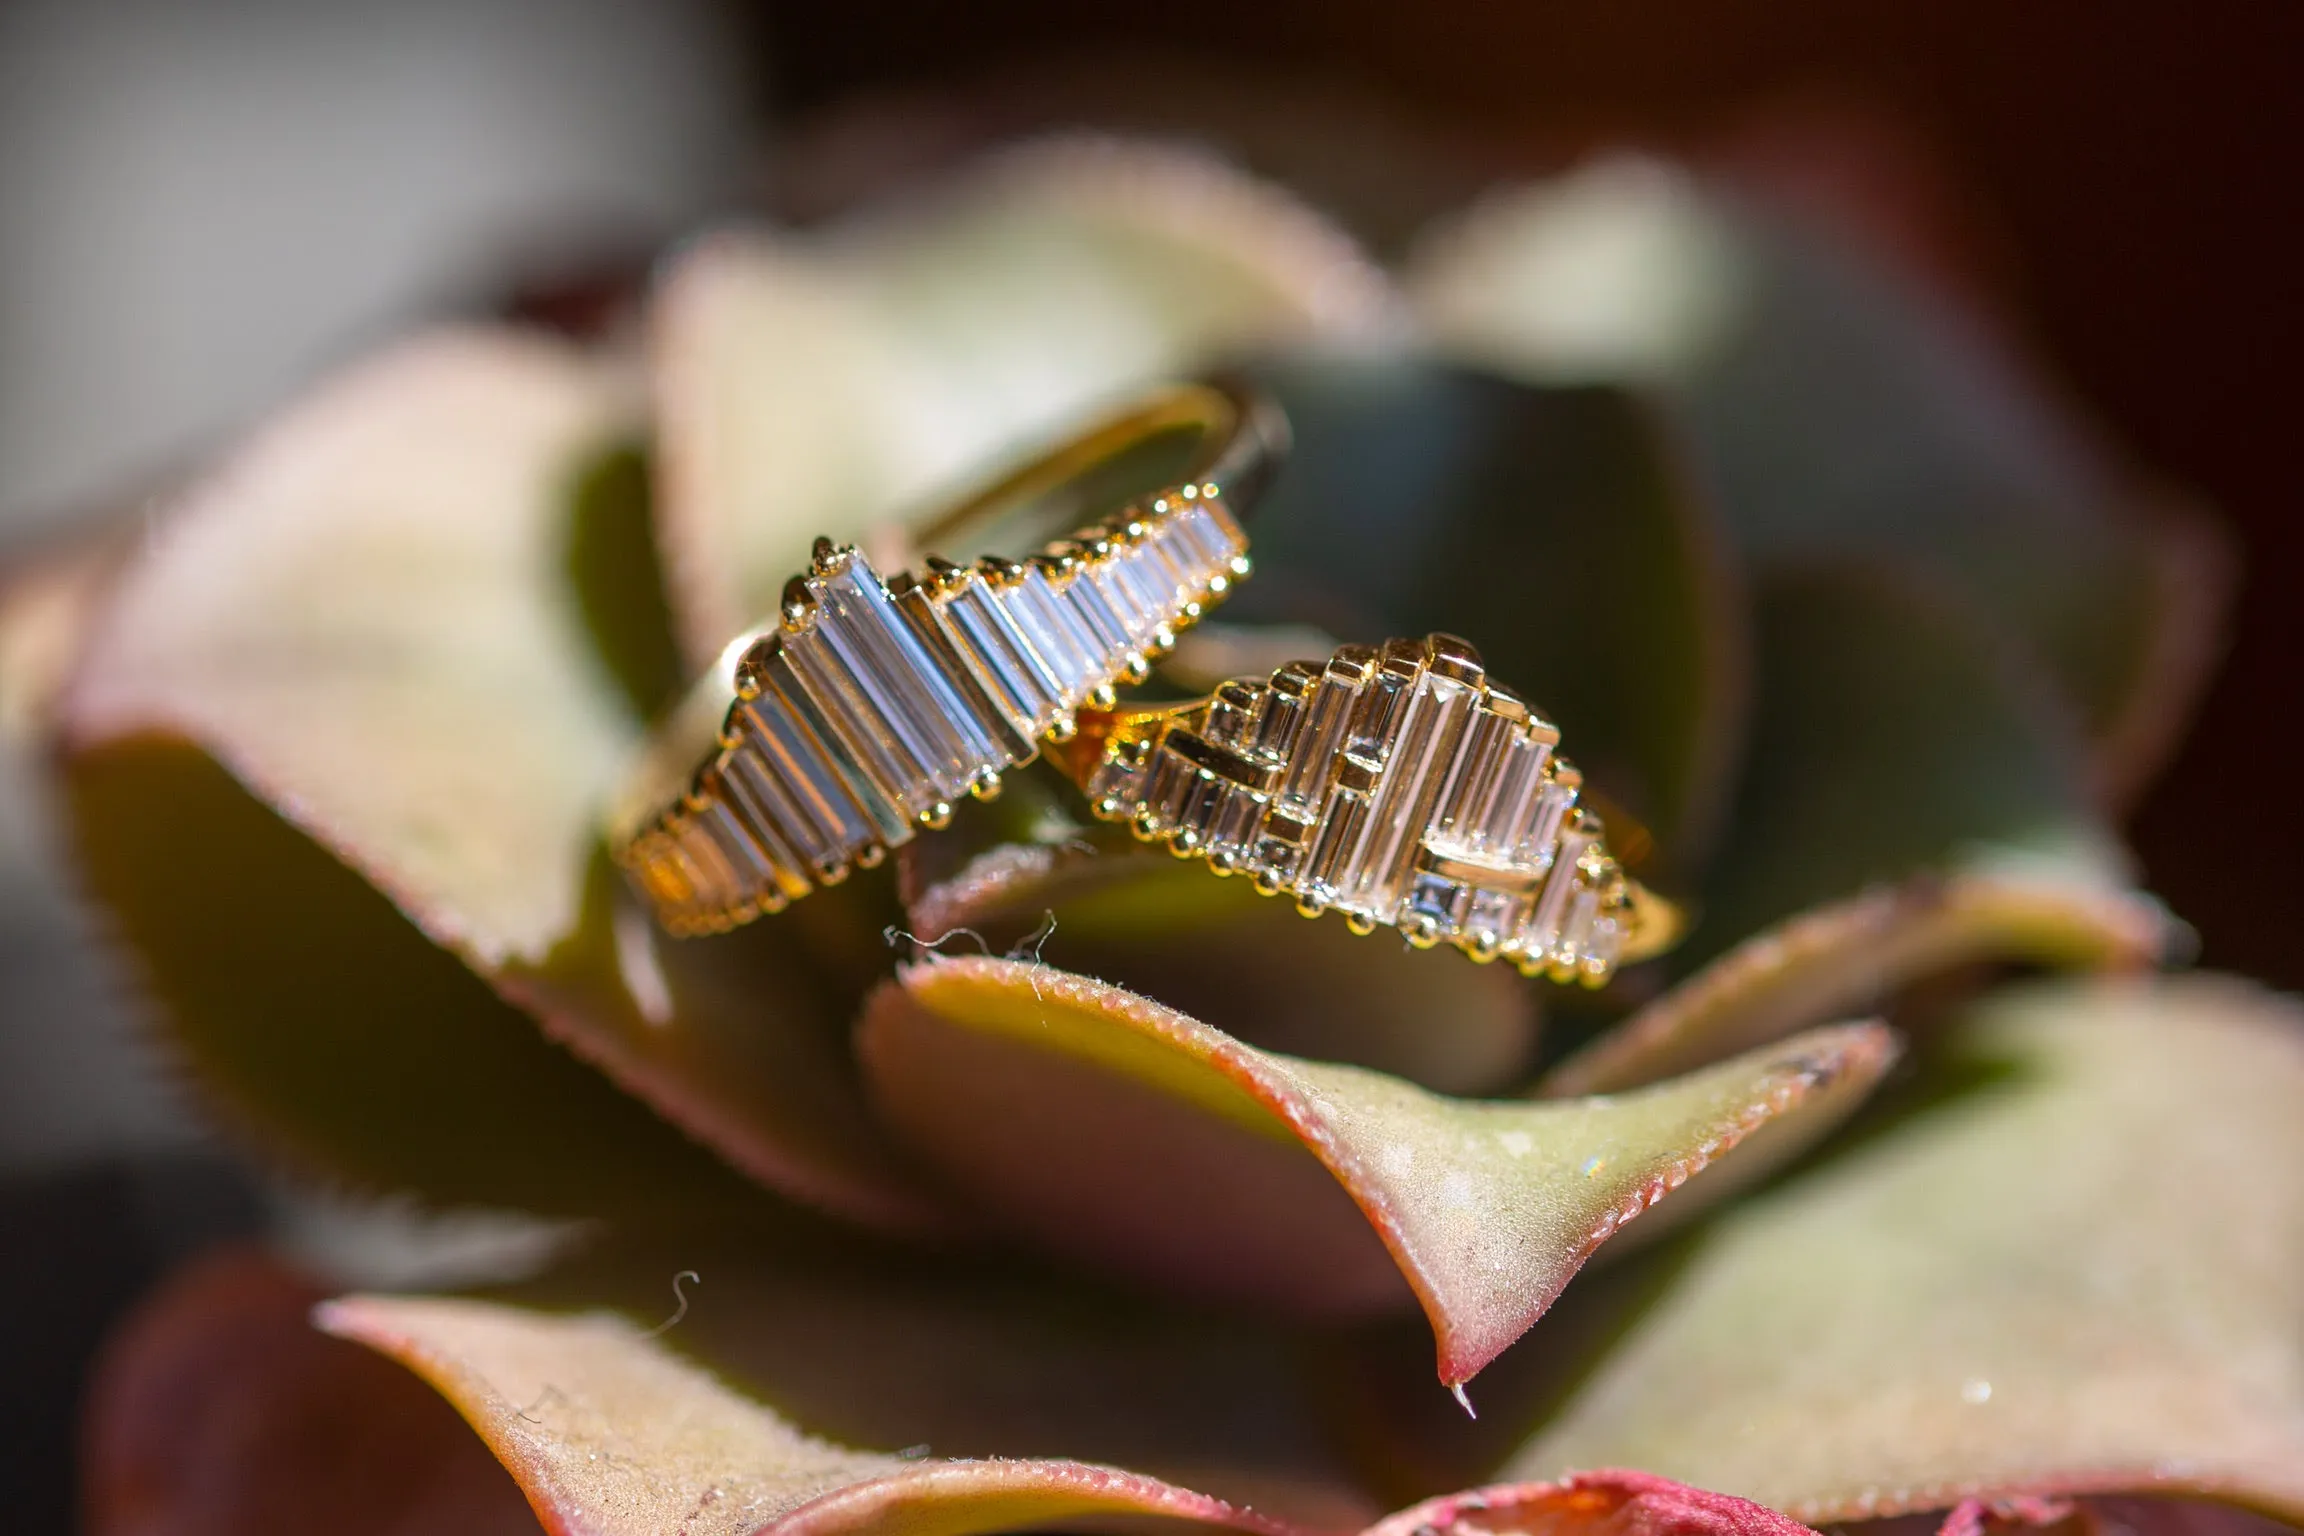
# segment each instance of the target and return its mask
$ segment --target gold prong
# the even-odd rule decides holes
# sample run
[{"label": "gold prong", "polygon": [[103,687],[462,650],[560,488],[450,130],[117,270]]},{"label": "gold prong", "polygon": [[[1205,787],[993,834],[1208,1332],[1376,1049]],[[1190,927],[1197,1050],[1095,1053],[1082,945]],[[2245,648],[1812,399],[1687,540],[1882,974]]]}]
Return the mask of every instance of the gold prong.
[{"label": "gold prong", "polygon": [[1377,925],[1374,919],[1357,912],[1346,913],[1346,924],[1350,931],[1358,935],[1365,936],[1372,934]]},{"label": "gold prong", "polygon": [[887,851],[883,845],[876,843],[868,843],[857,850],[852,859],[857,867],[868,869],[876,868],[884,861]]},{"label": "gold prong", "polygon": [[954,808],[949,802],[937,801],[922,810],[918,816],[919,825],[931,830],[943,830],[949,826],[954,814]]},{"label": "gold prong", "polygon": [[969,792],[972,797],[980,801],[988,802],[998,800],[1004,783],[1000,774],[996,769],[988,767],[980,770],[970,782]]}]

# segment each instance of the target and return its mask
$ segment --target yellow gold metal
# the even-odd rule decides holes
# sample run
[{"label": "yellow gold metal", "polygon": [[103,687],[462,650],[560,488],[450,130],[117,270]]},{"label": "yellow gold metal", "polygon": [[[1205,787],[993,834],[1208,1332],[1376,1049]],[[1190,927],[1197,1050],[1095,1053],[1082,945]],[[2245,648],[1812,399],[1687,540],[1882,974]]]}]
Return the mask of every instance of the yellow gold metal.
[{"label": "yellow gold metal", "polygon": [[913,531],[914,548],[1009,547],[964,566],[927,554],[916,573],[882,578],[856,549],[817,538],[805,573],[787,583],[772,622],[738,637],[647,743],[608,817],[611,850],[672,933],[722,932],[881,861],[889,848],[950,822],[957,799],[996,797],[1003,771],[1076,742],[1081,707],[1115,708],[1115,683],[1143,681],[1153,659],[1247,572],[1246,539],[1237,521],[1286,438],[1284,422],[1262,401],[1201,385],[1170,386],[1091,426]]},{"label": "yellow gold metal", "polygon": [[1558,729],[1489,677],[1475,649],[1458,637],[1436,634],[1423,640],[1341,648],[1324,662],[1292,662],[1263,679],[1233,679],[1199,701],[1081,713],[1076,740],[1054,759],[1085,790],[1098,817],[1129,822],[1138,836],[1225,874],[1246,873],[1260,894],[1290,896],[1306,918],[1339,911],[1356,934],[1390,925],[1418,949],[1447,942],[1479,964],[1508,959],[1526,974],[1601,986],[1621,965],[1662,952],[1680,935],[1678,910],[1633,879],[1605,844],[1606,827],[1587,805],[1581,773],[1557,755]]}]

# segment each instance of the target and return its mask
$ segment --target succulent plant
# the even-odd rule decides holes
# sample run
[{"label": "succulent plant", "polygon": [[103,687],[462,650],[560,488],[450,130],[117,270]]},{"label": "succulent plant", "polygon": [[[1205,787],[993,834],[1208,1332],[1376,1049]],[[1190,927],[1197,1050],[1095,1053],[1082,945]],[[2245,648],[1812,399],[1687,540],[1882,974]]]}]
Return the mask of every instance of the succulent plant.
[{"label": "succulent plant", "polygon": [[[711,234],[666,259],[634,336],[597,344],[475,323],[405,340],[294,402],[163,512],[139,548],[25,585],[9,621],[58,661],[38,712],[85,888],[147,990],[157,1037],[244,1143],[291,1179],[582,1224],[538,1274],[457,1293],[327,1299],[258,1259],[221,1260],[182,1279],[121,1337],[98,1389],[88,1452],[96,1529],[520,1529],[530,1520],[481,1443],[553,1531],[972,1531],[1152,1516],[1257,1531],[1766,1531],[1959,1507],[1961,1528],[2066,1519],[2076,1499],[2171,1493],[2304,1518],[2304,1054],[2295,1006],[2236,979],[2163,973],[2184,932],[2133,880],[2112,819],[2165,753],[2209,646],[2213,534],[2113,459],[1960,310],[1844,242],[1659,163],[1618,159],[1491,197],[1386,272],[1286,193],[1166,148],[1043,143],[827,232]],[[1453,631],[1555,718],[1639,845],[1644,879],[1690,897],[1697,920],[1682,949],[1589,995],[1345,929],[1115,838],[1044,768],[873,870],[728,935],[676,940],[653,926],[602,850],[599,814],[648,722],[830,534],[904,561],[903,515],[1132,386],[1223,367],[1251,377],[1288,411],[1296,449],[1252,522],[1257,575],[1169,664],[1189,686],[1352,642]]]}]

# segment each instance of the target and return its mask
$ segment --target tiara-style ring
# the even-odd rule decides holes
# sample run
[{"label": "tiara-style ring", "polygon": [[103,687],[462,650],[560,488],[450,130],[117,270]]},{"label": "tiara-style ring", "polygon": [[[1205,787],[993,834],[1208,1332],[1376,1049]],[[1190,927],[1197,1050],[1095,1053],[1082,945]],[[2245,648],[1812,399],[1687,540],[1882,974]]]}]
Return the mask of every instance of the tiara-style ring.
[{"label": "tiara-style ring", "polygon": [[[1024,559],[989,555],[964,568],[930,556],[922,572],[883,579],[859,551],[819,539],[811,569],[787,586],[778,620],[738,637],[645,747],[610,818],[610,848],[675,934],[723,931],[873,864],[920,828],[944,825],[961,795],[993,796],[1004,771],[1034,759],[1043,741],[1069,739],[1083,705],[1110,706],[1115,682],[1140,680],[1178,634],[1249,571],[1246,539],[1237,520],[1286,435],[1272,406],[1209,386],[1169,387],[1084,431],[913,533],[916,548],[1025,535]],[[1072,526],[1090,524],[1033,552],[1031,530]]]},{"label": "tiara-style ring", "polygon": [[1388,924],[1420,948],[1448,942],[1478,961],[1509,960],[1526,973],[1602,986],[1619,965],[1660,952],[1675,940],[1682,924],[1676,908],[1629,877],[1604,847],[1601,818],[1579,804],[1582,776],[1556,752],[1560,732],[1513,693],[1489,681],[1472,646],[1438,633],[1423,640],[1341,648],[1325,662],[1291,662],[1264,680],[1233,680],[1200,702],[1084,714],[1079,735],[1059,758],[1101,819],[1130,822],[1138,836],[1207,862],[1217,873],[1246,875],[1265,895],[1292,895],[1307,917],[1336,910],[1361,934]]}]

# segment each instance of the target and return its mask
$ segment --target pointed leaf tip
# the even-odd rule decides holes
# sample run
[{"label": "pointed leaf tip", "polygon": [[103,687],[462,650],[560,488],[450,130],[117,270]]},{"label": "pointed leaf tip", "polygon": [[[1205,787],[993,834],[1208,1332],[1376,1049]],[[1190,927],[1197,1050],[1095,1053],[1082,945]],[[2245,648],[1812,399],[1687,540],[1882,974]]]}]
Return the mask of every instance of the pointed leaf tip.
[{"label": "pointed leaf tip", "polygon": [[1755,1146],[1729,1167],[1769,1166],[1853,1106],[1895,1055],[1894,1036],[1876,1023],[1821,1029],[1642,1093],[1574,1101],[1471,1102],[1445,1098],[1370,1071],[1260,1052],[1151,1000],[1050,967],[985,957],[914,964],[872,998],[859,1039],[868,1078],[884,1112],[967,1192],[1041,1241],[1144,1279],[1326,1317],[1388,1310],[1413,1293],[1434,1327],[1443,1382],[1466,1382],[1532,1324],[1601,1242],[1750,1137]]}]

